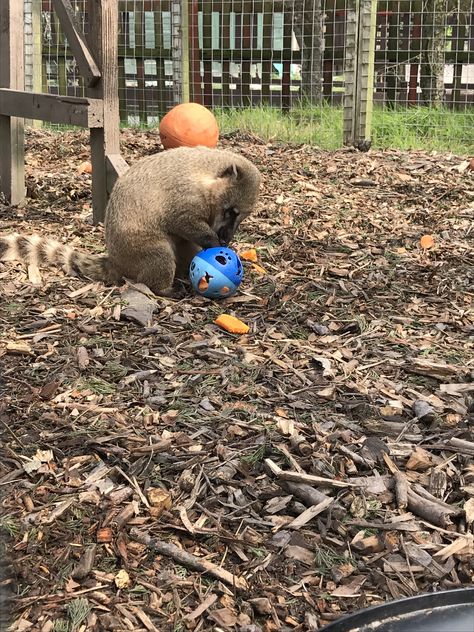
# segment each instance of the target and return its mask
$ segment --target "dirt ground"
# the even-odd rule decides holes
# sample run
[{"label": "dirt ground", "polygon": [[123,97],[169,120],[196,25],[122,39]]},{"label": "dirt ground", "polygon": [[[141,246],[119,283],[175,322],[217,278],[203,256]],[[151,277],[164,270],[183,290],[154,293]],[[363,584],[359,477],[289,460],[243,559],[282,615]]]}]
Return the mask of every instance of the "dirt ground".
[{"label": "dirt ground", "polygon": [[[38,272],[16,263],[0,263],[0,454],[1,533],[8,539],[8,583],[13,576],[13,629],[46,632],[128,630],[238,630],[242,632],[315,630],[348,612],[402,596],[472,584],[474,577],[474,434],[472,429],[474,406],[474,170],[457,156],[389,151],[336,151],[266,144],[253,137],[229,136],[220,143],[251,158],[264,174],[264,185],[257,213],[243,224],[235,248],[240,252],[255,247],[258,261],[245,261],[245,277],[238,295],[219,303],[189,295],[181,301],[158,299],[152,321],[144,326],[126,317],[123,290],[67,276],[55,268]],[[33,131],[27,133],[27,203],[21,209],[0,205],[0,233],[37,232],[100,253],[103,229],[91,223],[91,177],[81,164],[89,159],[86,133]],[[157,132],[122,131],[123,154],[129,162],[160,149]],[[251,327],[247,335],[232,335],[213,322],[223,312],[237,316]]]}]

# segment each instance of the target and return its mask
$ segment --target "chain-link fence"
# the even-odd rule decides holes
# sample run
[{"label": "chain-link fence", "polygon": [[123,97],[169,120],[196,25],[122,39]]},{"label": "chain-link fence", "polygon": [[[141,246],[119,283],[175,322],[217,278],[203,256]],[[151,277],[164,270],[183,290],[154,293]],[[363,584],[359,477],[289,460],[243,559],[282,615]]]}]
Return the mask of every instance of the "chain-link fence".
[{"label": "chain-link fence", "polygon": [[[224,131],[235,129],[250,131],[269,139],[312,143],[334,148],[351,138],[364,140],[369,131],[375,146],[450,150],[466,154],[474,150],[474,0],[119,0],[119,89],[121,121],[126,125],[154,126],[169,108],[185,99],[199,102],[213,109]],[[82,85],[75,62],[62,33],[50,0],[25,0],[25,37],[26,89],[63,94],[82,95]],[[79,22],[87,32],[86,0],[72,2]]]}]

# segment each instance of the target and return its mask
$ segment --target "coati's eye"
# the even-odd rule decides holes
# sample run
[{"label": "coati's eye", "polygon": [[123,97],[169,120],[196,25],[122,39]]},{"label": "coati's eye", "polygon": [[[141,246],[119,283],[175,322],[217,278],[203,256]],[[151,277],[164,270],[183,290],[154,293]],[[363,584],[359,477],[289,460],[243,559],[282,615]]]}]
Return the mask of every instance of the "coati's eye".
[{"label": "coati's eye", "polygon": [[239,211],[233,207],[226,209],[225,210],[225,219],[229,221],[229,220],[233,221],[238,217],[239,213]]}]

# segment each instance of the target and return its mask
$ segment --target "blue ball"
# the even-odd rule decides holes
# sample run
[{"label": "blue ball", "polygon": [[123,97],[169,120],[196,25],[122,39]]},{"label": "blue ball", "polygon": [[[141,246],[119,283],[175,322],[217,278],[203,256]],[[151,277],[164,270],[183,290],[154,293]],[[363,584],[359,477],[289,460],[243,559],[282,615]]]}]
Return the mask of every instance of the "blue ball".
[{"label": "blue ball", "polygon": [[224,298],[232,296],[236,291],[242,280],[243,276],[243,267],[239,257],[232,249],[224,247],[215,247],[203,250],[196,255],[191,262],[189,272],[189,276],[194,290],[200,295],[209,298]]}]

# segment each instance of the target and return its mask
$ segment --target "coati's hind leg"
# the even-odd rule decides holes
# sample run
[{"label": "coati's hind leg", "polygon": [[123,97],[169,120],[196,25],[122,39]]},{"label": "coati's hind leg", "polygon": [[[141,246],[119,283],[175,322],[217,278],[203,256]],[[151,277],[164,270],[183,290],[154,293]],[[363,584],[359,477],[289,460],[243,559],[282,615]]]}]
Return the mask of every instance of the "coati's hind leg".
[{"label": "coati's hind leg", "polygon": [[152,292],[158,296],[173,296],[173,283],[176,269],[175,254],[171,244],[165,241],[154,244],[152,248],[143,250],[135,255],[133,261],[127,260],[127,274],[123,274],[137,282],[145,284]]}]

